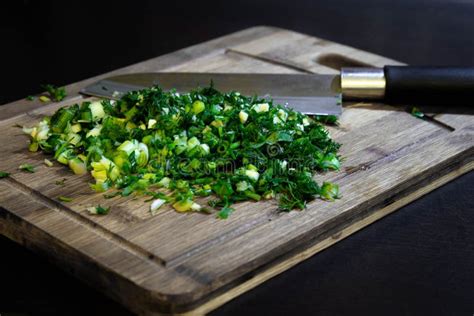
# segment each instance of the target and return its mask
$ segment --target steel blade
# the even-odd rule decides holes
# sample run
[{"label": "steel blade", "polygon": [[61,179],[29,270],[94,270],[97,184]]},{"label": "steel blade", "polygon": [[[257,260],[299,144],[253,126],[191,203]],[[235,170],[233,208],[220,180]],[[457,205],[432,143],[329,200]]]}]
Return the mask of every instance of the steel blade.
[{"label": "steel blade", "polygon": [[238,91],[244,95],[265,97],[273,99],[275,103],[287,106],[306,114],[315,115],[338,115],[342,113],[339,75],[297,74],[248,74],[214,73],[136,73],[107,78],[84,88],[81,92],[88,95],[116,99],[128,92],[157,85],[166,90],[175,89],[180,93],[185,93],[197,88],[209,86],[212,80],[215,88],[223,92]]}]

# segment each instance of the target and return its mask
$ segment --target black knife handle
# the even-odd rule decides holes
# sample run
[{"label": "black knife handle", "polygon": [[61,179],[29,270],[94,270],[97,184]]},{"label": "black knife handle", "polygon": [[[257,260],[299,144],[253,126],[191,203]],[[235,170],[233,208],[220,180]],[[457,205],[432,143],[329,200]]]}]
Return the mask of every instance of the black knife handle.
[{"label": "black knife handle", "polygon": [[437,67],[391,66],[384,66],[384,74],[386,83],[385,92],[385,101],[389,103],[396,103],[407,104],[411,103],[437,105],[469,105],[474,104],[474,67]]}]

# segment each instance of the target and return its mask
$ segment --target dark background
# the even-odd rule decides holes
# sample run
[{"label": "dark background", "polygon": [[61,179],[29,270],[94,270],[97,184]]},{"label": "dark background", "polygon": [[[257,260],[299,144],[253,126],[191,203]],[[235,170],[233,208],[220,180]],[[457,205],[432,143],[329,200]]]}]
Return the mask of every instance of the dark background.
[{"label": "dark background", "polygon": [[[198,1],[0,1],[0,58],[1,82],[0,105],[41,91],[40,85],[46,83],[64,85],[248,27],[262,24],[287,28],[356,47],[411,64],[463,65],[474,66],[474,2],[467,0],[424,1],[418,0],[374,0]],[[300,313],[330,315],[474,315],[474,173],[471,172],[359,232],[215,311],[213,315],[266,314],[286,315]],[[0,236],[0,314],[8,313],[62,315],[105,314],[128,315],[124,308],[21,247]]]}]

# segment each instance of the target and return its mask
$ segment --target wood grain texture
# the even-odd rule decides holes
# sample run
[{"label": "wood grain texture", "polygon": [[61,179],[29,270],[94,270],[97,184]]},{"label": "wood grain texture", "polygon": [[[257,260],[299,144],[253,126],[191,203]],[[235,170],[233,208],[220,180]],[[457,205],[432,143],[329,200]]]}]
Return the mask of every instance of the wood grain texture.
[{"label": "wood grain texture", "polygon": [[[330,128],[331,135],[343,145],[340,153],[345,157],[342,172],[317,175],[317,181],[332,180],[340,185],[343,198],[332,203],[317,201],[309,203],[306,210],[279,214],[275,201],[239,203],[232,217],[225,221],[201,214],[179,214],[168,208],[151,217],[143,197],[115,198],[108,200],[90,190],[88,184],[93,179],[88,175],[76,176],[58,164],[50,168],[43,164],[44,154],[27,152],[27,137],[13,124],[32,125],[44,115],[54,112],[57,108],[84,100],[76,93],[85,85],[111,74],[151,71],[175,71],[307,73],[334,73],[336,68],[347,65],[373,65],[398,64],[392,60],[348,47],[290,31],[267,27],[256,27],[68,86],[69,98],[58,104],[42,105],[20,101],[4,106],[0,116],[0,141],[5,145],[0,161],[0,169],[12,173],[10,178],[0,180],[0,232],[49,258],[68,271],[140,314],[181,313],[205,313],[323,249],[463,173],[473,169],[474,123],[470,115],[439,114],[435,118],[455,129],[450,131],[432,123],[420,120],[396,108],[381,104],[345,104],[340,126]],[[113,207],[109,216],[92,216],[87,214],[86,207],[99,204]],[[20,172],[17,168],[20,163],[32,163],[37,171],[33,174]],[[59,195],[75,198],[71,203],[58,202]],[[65,179],[66,186],[57,186],[55,181]]]}]

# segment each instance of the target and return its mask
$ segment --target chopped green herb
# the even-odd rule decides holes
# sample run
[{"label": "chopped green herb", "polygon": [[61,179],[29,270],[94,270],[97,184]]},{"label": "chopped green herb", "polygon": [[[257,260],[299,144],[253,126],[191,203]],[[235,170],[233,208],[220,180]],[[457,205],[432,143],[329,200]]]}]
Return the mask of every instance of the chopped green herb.
[{"label": "chopped green herb", "polygon": [[339,198],[339,186],[336,184],[326,182],[324,183],[323,183],[320,194],[323,199],[327,200],[332,201]]},{"label": "chopped green herb", "polygon": [[9,177],[10,173],[2,171],[0,171],[0,179],[3,178]]},{"label": "chopped green herb", "polygon": [[51,99],[57,102],[61,101],[67,96],[66,91],[64,87],[58,87],[51,84],[47,84],[42,86],[42,88],[46,90],[49,95]]},{"label": "chopped green herb", "polygon": [[111,207],[105,208],[99,205],[98,206],[92,207],[87,208],[90,214],[99,215],[104,215],[108,214],[110,208]]},{"label": "chopped green herb", "polygon": [[69,202],[73,201],[73,199],[69,197],[61,196],[60,196],[57,198],[61,201],[65,202]]},{"label": "chopped green herb", "polygon": [[[67,166],[78,175],[89,171],[95,180],[91,188],[100,193],[114,188],[114,193],[107,193],[103,197],[126,196],[136,193],[152,196],[150,210],[153,214],[163,205],[169,203],[177,212],[209,212],[196,201],[196,197],[215,195],[209,204],[217,210],[216,217],[225,219],[234,211],[233,204],[241,201],[277,198],[281,209],[287,211],[297,208],[305,208],[306,203],[316,198],[331,200],[338,197],[338,186],[329,183],[319,184],[312,178],[316,173],[340,169],[339,144],[333,141],[323,124],[337,124],[337,117],[310,117],[262,98],[244,96],[237,92],[221,93],[211,86],[183,94],[154,87],[126,94],[117,101],[106,100],[83,103],[60,109],[52,116],[44,118],[36,127],[23,129],[31,136],[31,151],[41,150],[52,155],[56,161]],[[93,207],[89,211],[95,214],[107,213]],[[155,191],[167,189],[166,194]]]},{"label": "chopped green herb", "polygon": [[337,125],[338,120],[337,116],[333,115],[317,115],[313,117],[315,118],[314,119],[319,122],[330,125]]},{"label": "chopped green herb", "polygon": [[51,100],[49,97],[45,96],[41,96],[40,95],[39,100],[44,103],[52,101]]},{"label": "chopped green herb", "polygon": [[227,206],[224,206],[218,213],[218,217],[221,219],[227,219],[234,210],[231,208]]},{"label": "chopped green herb", "polygon": [[413,107],[411,110],[411,114],[415,117],[420,118],[424,118],[425,116],[426,115],[417,108],[418,107]]},{"label": "chopped green herb", "polygon": [[29,101],[33,101],[34,100],[34,96],[30,95],[25,98]]},{"label": "chopped green herb", "polygon": [[26,163],[25,164],[21,164],[19,167],[20,170],[32,173],[36,172],[35,171],[35,167],[33,165]]}]

